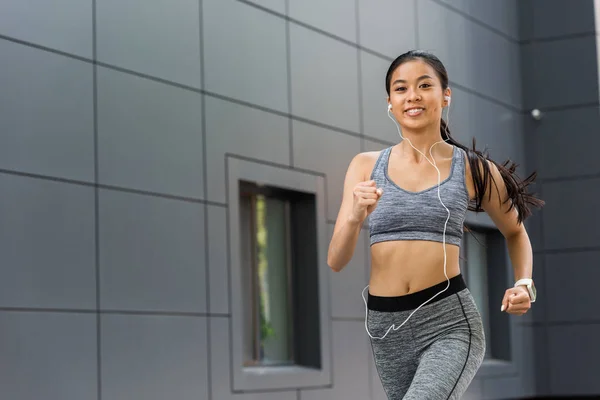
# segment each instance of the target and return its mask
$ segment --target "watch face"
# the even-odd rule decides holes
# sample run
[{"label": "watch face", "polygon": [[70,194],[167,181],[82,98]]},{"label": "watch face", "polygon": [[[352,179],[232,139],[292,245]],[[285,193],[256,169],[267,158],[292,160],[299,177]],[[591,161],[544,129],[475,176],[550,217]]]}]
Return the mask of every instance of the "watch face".
[{"label": "watch face", "polygon": [[531,285],[529,285],[531,300],[533,303],[536,299],[537,295],[537,291],[532,281]]}]

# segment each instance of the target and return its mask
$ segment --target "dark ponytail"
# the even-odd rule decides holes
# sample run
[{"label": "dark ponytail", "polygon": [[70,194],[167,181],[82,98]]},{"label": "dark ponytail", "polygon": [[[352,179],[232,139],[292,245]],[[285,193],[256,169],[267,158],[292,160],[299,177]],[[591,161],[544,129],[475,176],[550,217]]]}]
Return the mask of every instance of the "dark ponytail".
[{"label": "dark ponytail", "polygon": [[[440,131],[442,139],[448,143],[465,151],[467,155],[475,188],[475,197],[469,206],[469,210],[477,212],[483,211],[482,205],[486,192],[490,198],[493,186],[498,192],[498,187],[491,172],[490,163],[498,169],[506,187],[508,197],[502,203],[509,203],[509,210],[516,208],[518,215],[518,223],[522,222],[531,215],[531,207],[540,207],[544,206],[544,201],[527,192],[528,188],[535,180],[537,173],[533,173],[523,180],[516,175],[517,164],[509,160],[499,164],[489,158],[487,151],[482,152],[475,149],[476,142],[473,138],[472,148],[468,148],[455,140],[451,135],[446,122],[442,118]],[[423,51],[413,50],[403,54],[394,60],[390,66],[386,75],[386,91],[390,96],[390,84],[393,72],[402,64],[409,61],[420,60],[425,62],[435,69],[444,90],[448,88],[449,81],[447,72],[441,61],[435,55]]]},{"label": "dark ponytail", "polygon": [[502,203],[510,202],[509,211],[516,207],[518,214],[518,223],[522,222],[531,215],[531,207],[543,207],[544,201],[527,192],[528,187],[533,183],[537,175],[535,171],[526,178],[522,180],[516,175],[516,169],[518,165],[509,160],[499,164],[489,158],[487,151],[482,152],[477,150],[475,138],[473,137],[472,148],[469,148],[456,141],[451,135],[446,123],[442,118],[440,132],[443,140],[452,145],[460,148],[466,152],[472,175],[475,188],[475,197],[469,206],[469,210],[477,212],[483,211],[482,204],[486,191],[491,198],[492,183],[498,192],[498,188],[495,181],[491,173],[490,163],[494,164],[498,169],[506,187],[508,197]]}]

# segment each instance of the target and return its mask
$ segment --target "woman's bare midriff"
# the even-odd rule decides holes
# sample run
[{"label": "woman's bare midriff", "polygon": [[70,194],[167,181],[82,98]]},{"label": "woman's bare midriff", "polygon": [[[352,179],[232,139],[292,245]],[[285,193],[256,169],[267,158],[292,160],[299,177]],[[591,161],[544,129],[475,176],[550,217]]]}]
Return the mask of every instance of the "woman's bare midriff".
[{"label": "woman's bare midriff", "polygon": [[[427,241],[407,240],[405,241],[389,241],[377,243],[371,246],[371,270],[369,286],[369,293],[379,296],[400,296],[416,292],[446,281],[446,276],[444,272],[444,259],[443,244],[439,242]],[[460,274],[459,258],[460,254],[459,246],[446,244],[446,251],[447,259],[446,272],[449,279]],[[364,180],[370,179],[369,177],[379,156],[380,152],[371,152],[369,161],[364,165]],[[471,197],[474,190],[468,178],[467,185]],[[466,173],[470,178],[470,172]]]},{"label": "woman's bare midriff", "polygon": [[[378,296],[400,296],[416,292],[446,281],[446,277],[444,273],[444,256],[442,243],[427,241],[391,241],[376,243],[371,246],[371,269],[369,293]],[[449,279],[460,274],[459,257],[459,246],[446,244],[447,263],[446,270]]]}]

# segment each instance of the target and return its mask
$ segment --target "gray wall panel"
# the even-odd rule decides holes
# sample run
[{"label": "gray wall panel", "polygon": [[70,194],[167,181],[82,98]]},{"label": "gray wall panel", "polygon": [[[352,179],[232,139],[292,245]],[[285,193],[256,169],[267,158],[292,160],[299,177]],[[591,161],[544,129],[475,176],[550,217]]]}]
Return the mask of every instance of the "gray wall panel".
[{"label": "gray wall panel", "polygon": [[0,97],[0,168],[90,182],[94,182],[93,70],[91,65],[77,60],[24,46],[0,39],[0,54],[2,54],[2,72],[0,76],[0,86],[4,95]]},{"label": "gray wall panel", "polygon": [[[364,245],[367,238],[367,232],[363,230],[359,236],[357,245],[352,259],[348,264],[341,272],[337,273],[332,272],[330,279],[331,285],[331,314],[333,318],[364,318],[365,314],[365,306],[362,298],[361,293],[368,283],[367,279],[368,261],[367,249]],[[332,237],[334,225],[329,223],[329,237]],[[368,292],[365,289],[365,298]]]},{"label": "gray wall panel", "polygon": [[6,399],[31,400],[46,399],[82,399],[97,400],[97,392],[96,316],[71,313],[6,312],[1,311],[0,316],[0,325],[2,329],[2,338],[0,342],[0,356],[3,360],[0,369],[0,385],[2,389],[2,397]]},{"label": "gray wall panel", "polygon": [[[357,49],[353,47],[294,24],[290,24],[292,111],[294,115],[359,133],[358,70]],[[331,72],[332,67],[335,72]]]},{"label": "gray wall panel", "polygon": [[[597,42],[593,36],[551,41],[528,44],[531,55],[532,66],[527,76],[532,80],[532,87],[533,91],[528,108],[537,108],[560,107],[593,103],[597,103],[599,98],[598,93],[598,67],[597,56],[594,51]],[[568,85],[566,82],[573,79],[574,69],[576,65],[575,82],[581,82],[582,84],[573,83]],[[557,84],[561,88],[557,93]]]},{"label": "gray wall panel", "polygon": [[[535,137],[539,162],[540,178],[553,179],[574,177],[580,175],[595,175],[600,173],[600,161],[592,150],[600,145],[600,138],[597,132],[600,125],[600,114],[597,106],[548,112],[545,113],[542,120],[536,124],[535,129],[531,134]],[[578,143],[582,145],[568,145],[568,143]]]},{"label": "gray wall panel", "polygon": [[369,379],[367,358],[371,347],[365,337],[364,321],[332,321],[334,376],[334,385],[333,389],[313,390],[301,390],[301,400],[331,400],[355,398],[360,399],[365,399],[369,397]]},{"label": "gray wall panel", "polygon": [[548,38],[553,38],[563,36],[595,32],[595,23],[594,14],[592,10],[594,6],[594,0],[582,0],[572,1],[567,3],[562,0],[533,0],[533,34],[535,39]]},{"label": "gray wall panel", "polygon": [[200,17],[199,2],[195,0],[177,0],[173,2],[148,1],[144,0],[104,0],[96,2],[97,57],[99,61],[184,85],[200,88]]},{"label": "gray wall panel", "polygon": [[102,316],[102,397],[117,400],[141,399],[156,400],[162,399],[185,400],[193,399],[208,400],[207,337],[206,318],[173,316],[106,315]]},{"label": "gray wall panel", "polygon": [[100,271],[101,305],[103,309],[114,310],[176,312],[206,312],[206,306],[204,248],[204,209],[202,204],[107,190],[101,190],[99,196],[99,216],[101,221],[99,231]]},{"label": "gray wall panel", "polygon": [[331,0],[327,1],[315,0],[289,0],[289,17],[341,38],[348,41],[357,42],[357,22],[355,1],[339,0]]},{"label": "gray wall panel", "polygon": [[93,309],[96,305],[94,211],[94,193],[91,187],[4,174],[0,174],[0,192],[2,199],[0,210],[0,303],[2,307],[64,308],[81,309]]},{"label": "gray wall panel", "polygon": [[[548,322],[563,322],[596,321],[600,320],[600,311],[597,300],[597,289],[600,278],[600,271],[598,267],[600,263],[600,250],[574,253],[550,254],[546,255],[546,272],[548,285],[547,289]],[[563,293],[568,293],[568,302],[564,300]]]},{"label": "gray wall panel", "polygon": [[600,369],[600,348],[597,343],[600,336],[600,324],[576,324],[564,326],[555,326],[549,327],[549,345],[552,350],[550,368],[550,386],[554,395],[591,395],[600,393],[600,383],[597,378],[597,373]]},{"label": "gray wall panel", "polygon": [[544,233],[545,249],[558,249],[588,247],[598,247],[597,238],[600,234],[600,215],[597,211],[597,199],[600,194],[600,178],[564,181],[545,183],[543,189],[544,200],[548,201],[544,209]]},{"label": "gray wall panel", "polygon": [[208,210],[207,230],[208,232],[208,261],[209,277],[208,288],[210,295],[209,312],[213,313],[226,314],[230,312],[229,303],[229,267],[227,253],[228,245],[227,222],[227,211],[224,207],[212,206],[207,206]]},{"label": "gray wall panel", "polygon": [[[93,57],[93,39],[92,34],[93,0],[32,0],[28,1],[16,0],[4,0],[0,6],[0,34],[21,40],[90,59]],[[64,12],[54,12],[60,9]]]},{"label": "gray wall panel", "polygon": [[225,192],[226,179],[225,172],[225,154],[228,153],[288,166],[290,162],[290,140],[288,119],[280,116],[226,101],[206,96],[206,159],[208,181],[207,186],[207,199],[221,203],[226,203]]},{"label": "gray wall panel", "polygon": [[[219,38],[219,40],[205,40],[204,45],[204,64],[205,90],[272,109],[284,112],[289,112],[288,96],[285,21],[281,18],[235,0],[204,0],[203,5],[203,36],[210,38]],[[223,25],[223,20],[230,21]]]},{"label": "gray wall panel", "polygon": [[286,13],[286,4],[287,0],[245,0],[250,3],[253,3],[261,7],[271,10],[280,14],[285,15]]},{"label": "gray wall panel", "polygon": [[108,69],[100,68],[98,72],[98,147],[99,183],[165,194],[197,198],[203,198],[203,154],[201,108],[202,96],[194,92]]},{"label": "gray wall panel", "polygon": [[336,220],[343,195],[344,180],[347,168],[354,156],[360,152],[360,138],[301,122],[293,121],[293,151],[294,165],[297,167],[325,174],[327,179],[327,220]]},{"label": "gray wall panel", "polygon": [[438,2],[447,4],[451,7],[460,11],[468,15],[483,24],[498,31],[514,40],[519,40],[519,30],[518,19],[519,11],[518,2],[523,0],[505,0],[501,1],[491,0],[437,0]]},{"label": "gray wall panel", "polygon": [[416,2],[412,0],[358,0],[359,12],[359,27],[360,45],[393,59],[406,51],[418,47],[417,39]]}]

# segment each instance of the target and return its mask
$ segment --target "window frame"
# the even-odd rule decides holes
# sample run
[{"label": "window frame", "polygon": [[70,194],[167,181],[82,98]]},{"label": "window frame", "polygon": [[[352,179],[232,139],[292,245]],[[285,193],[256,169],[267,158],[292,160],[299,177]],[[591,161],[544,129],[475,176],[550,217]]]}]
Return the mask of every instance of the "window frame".
[{"label": "window frame", "polygon": [[[520,367],[523,363],[523,352],[530,350],[524,348],[524,339],[516,319],[519,318],[500,311],[501,300],[505,290],[513,286],[514,282],[514,273],[505,239],[489,216],[485,212],[477,213],[468,210],[464,223],[471,229],[494,232],[492,245],[496,248],[497,258],[490,264],[488,255],[488,291],[490,308],[489,313],[490,324],[495,323],[504,324],[509,348],[509,359],[497,359],[486,356],[476,376],[483,378],[499,377],[514,377],[519,376]],[[499,275],[494,276],[489,274],[492,269]],[[464,231],[463,242],[469,233]],[[498,304],[497,312],[493,304]],[[463,250],[461,247],[461,257]]]},{"label": "window frame", "polygon": [[[232,393],[272,390],[311,388],[328,388],[332,386],[330,291],[328,270],[326,262],[327,246],[327,235],[325,189],[325,177],[321,174],[295,170],[288,167],[248,160],[227,153],[225,162],[227,182],[228,225],[229,241],[230,303],[231,307],[230,330],[231,366],[232,380]],[[317,316],[319,325],[320,369],[297,365],[289,366],[257,366],[245,367],[244,304],[242,273],[240,215],[240,181],[247,181],[283,189],[311,194],[315,196],[317,263],[319,315]]]}]

